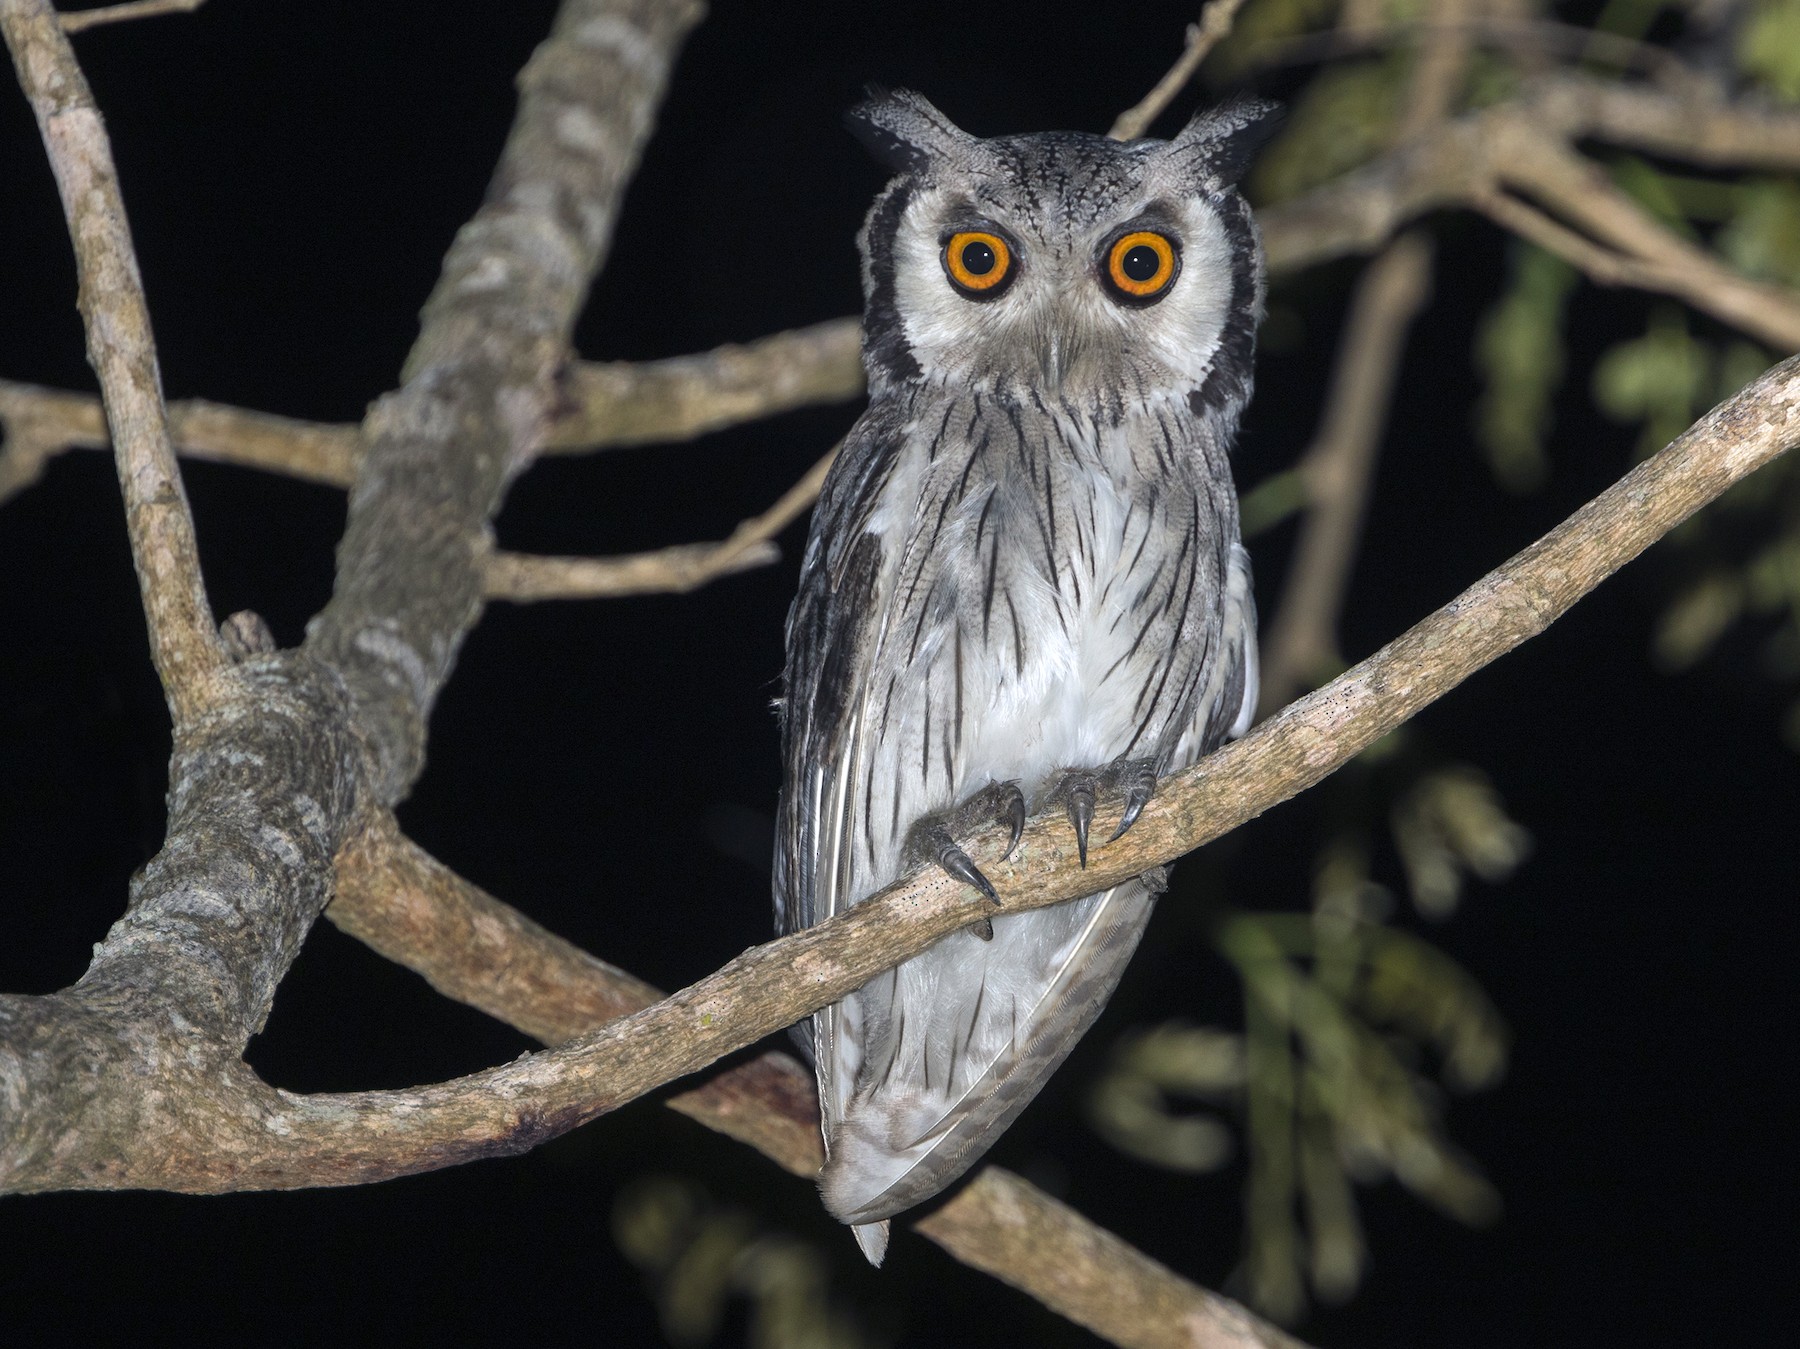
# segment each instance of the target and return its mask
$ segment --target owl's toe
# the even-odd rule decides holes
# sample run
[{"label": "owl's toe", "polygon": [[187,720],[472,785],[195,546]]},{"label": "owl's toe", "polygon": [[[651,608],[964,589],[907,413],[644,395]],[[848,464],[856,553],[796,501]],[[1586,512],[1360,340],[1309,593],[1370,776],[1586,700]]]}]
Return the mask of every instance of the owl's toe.
[{"label": "owl's toe", "polygon": [[1084,869],[1087,861],[1089,833],[1095,809],[1096,794],[1100,784],[1100,776],[1089,770],[1073,770],[1065,774],[1053,794],[1053,799],[1059,799],[1063,802],[1076,837],[1080,864]]}]

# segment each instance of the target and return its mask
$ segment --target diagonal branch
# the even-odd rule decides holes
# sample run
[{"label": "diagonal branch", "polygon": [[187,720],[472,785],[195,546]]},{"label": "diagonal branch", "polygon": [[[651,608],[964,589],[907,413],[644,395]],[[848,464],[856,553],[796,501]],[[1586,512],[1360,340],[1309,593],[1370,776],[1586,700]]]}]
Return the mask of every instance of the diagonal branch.
[{"label": "diagonal branch", "polygon": [[76,254],[79,283],[78,303],[86,331],[89,360],[101,383],[126,512],[127,525],[147,621],[151,653],[179,734],[209,701],[208,684],[226,665],[202,579],[193,524],[171,444],[150,320],[109,143],[99,111],[53,8],[46,0],[0,0],[0,26],[50,159]]},{"label": "diagonal branch", "polygon": [[[241,1066],[198,1073],[176,1062],[164,1066],[179,1091],[137,1102],[137,1145],[120,1157],[103,1138],[104,1167],[72,1123],[54,1148],[26,1128],[27,1145],[0,1137],[0,1190],[142,1186],[203,1191],[367,1182],[531,1147],[749,1044],[845,994],[990,911],[983,897],[938,872],[907,878],[841,916],[749,951],[686,990],[565,1045],[450,1082],[409,1090],[301,1097],[270,1090]],[[1210,841],[1315,784],[1488,663],[1539,633],[1596,585],[1731,485],[1800,442],[1800,357],[1776,367],[1530,547],[1345,674],[1168,782],[1128,835],[1079,864],[1066,822],[1053,812],[1034,818],[1008,861],[999,828],[970,841],[969,850],[1013,911],[1042,907],[1115,885]],[[57,1097],[75,1074],[69,1059],[40,1051],[0,1058],[0,1075],[29,1122],[46,1110],[66,1122]],[[0,1026],[22,1006],[27,1018],[53,999],[0,999]]]},{"label": "diagonal branch", "polygon": [[[424,976],[438,992],[495,1016],[548,1043],[562,1042],[657,1001],[659,992],[547,931],[451,871],[401,835],[388,815],[337,858],[337,896],[326,914],[342,930]],[[1155,1349],[1290,1349],[1296,1342],[1233,1302],[1181,1278],[1017,1176],[990,1166],[913,1227],[961,1262],[992,1274],[1115,1343]],[[813,1074],[783,1052],[767,1052],[666,1100],[671,1108],[753,1147],[794,1175],[812,1180],[823,1162]]]},{"label": "diagonal branch", "polygon": [[342,672],[375,757],[373,789],[385,804],[403,797],[423,767],[427,717],[481,608],[489,524],[513,476],[534,458],[556,413],[556,380],[577,314],[610,242],[620,200],[648,136],[677,45],[701,15],[699,0],[566,0],[548,37],[519,74],[520,108],[483,204],[450,247],[398,391],[377,401],[364,425],[365,449],[340,550],[335,594],[309,628],[307,649]]}]

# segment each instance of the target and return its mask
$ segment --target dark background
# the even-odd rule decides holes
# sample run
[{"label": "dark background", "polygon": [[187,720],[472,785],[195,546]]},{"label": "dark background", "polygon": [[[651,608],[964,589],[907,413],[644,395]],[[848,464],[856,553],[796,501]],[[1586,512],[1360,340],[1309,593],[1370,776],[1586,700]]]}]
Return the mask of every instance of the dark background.
[{"label": "dark background", "polygon": [[[1792,921],[1800,774],[1776,733],[1785,698],[1757,672],[1749,636],[1679,679],[1652,673],[1645,650],[1677,561],[1658,549],[1551,630],[1424,714],[1418,734],[1488,771],[1537,845],[1523,871],[1429,932],[1486,986],[1516,1037],[1510,1076],[1494,1091],[1453,1103],[1449,1131],[1499,1185],[1506,1213],[1485,1232],[1456,1227],[1390,1184],[1361,1192],[1374,1266],[1356,1299],[1301,1326],[1320,1345],[1762,1343],[1791,1328],[1794,1224]],[[446,244],[477,203],[512,113],[511,78],[548,26],[551,4],[213,3],[197,15],[92,32],[77,42],[115,142],[171,394],[345,422],[394,381]],[[106,1194],[0,1198],[0,1334],[15,1344],[142,1335],[313,1343],[328,1334],[656,1343],[656,1314],[608,1230],[615,1193],[646,1172],[697,1178],[716,1198],[830,1253],[837,1296],[911,1344],[1091,1342],[1029,1301],[903,1234],[876,1274],[809,1191],[751,1152],[643,1102],[528,1156],[354,1191],[200,1198]],[[767,935],[766,838],[778,777],[772,698],[800,528],[782,564],[682,597],[490,610],[434,717],[430,767],[401,818],[424,847],[555,930],[667,988],[690,982]],[[837,122],[866,80],[920,87],[975,133],[1108,125],[1169,63],[1192,6],[932,5],[719,5],[686,50],[577,344],[592,359],[669,356],[855,311],[854,233],[881,178]],[[74,981],[160,836],[168,732],[146,650],[110,463],[78,452],[0,515],[0,988],[45,993]],[[1583,289],[1573,307],[1573,361],[1546,488],[1520,500],[1494,488],[1468,434],[1473,326],[1502,283],[1503,244],[1484,224],[1443,219],[1437,297],[1414,333],[1344,628],[1347,655],[1362,656],[1552,524],[1628,466],[1635,431],[1596,420],[1584,392],[1594,352],[1643,328],[1644,300]],[[1191,1179],[1125,1161],[1080,1122],[1079,1097],[1121,1029],[1170,1016],[1229,1021],[1238,995],[1194,917],[1203,880],[1253,909],[1303,905],[1323,807],[1303,798],[1185,865],[1108,1017],[993,1153],[1189,1277],[1219,1287],[1238,1259],[1242,1166]],[[854,417],[850,406],[789,416],[690,444],[539,464],[515,488],[497,529],[510,548],[600,554],[722,536],[798,476]],[[299,1091],[398,1086],[465,1072],[520,1052],[527,1042],[319,924],[250,1057],[270,1082]],[[256,608],[289,644],[328,595],[342,493],[198,463],[186,469],[216,611]],[[35,129],[9,78],[0,92],[0,377],[87,389],[70,253]],[[1265,355],[1239,458],[1244,485],[1292,461],[1311,431],[1353,265],[1312,272],[1284,287],[1295,339]],[[1273,606],[1290,533],[1255,541],[1263,607]]]}]

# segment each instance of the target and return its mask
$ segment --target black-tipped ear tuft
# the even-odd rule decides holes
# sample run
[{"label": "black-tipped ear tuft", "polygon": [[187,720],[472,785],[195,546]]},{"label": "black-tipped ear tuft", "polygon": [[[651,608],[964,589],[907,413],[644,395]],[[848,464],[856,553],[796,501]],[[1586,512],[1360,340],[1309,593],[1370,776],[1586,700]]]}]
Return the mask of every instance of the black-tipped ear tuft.
[{"label": "black-tipped ear tuft", "polygon": [[1242,178],[1258,151],[1279,129],[1286,113],[1281,105],[1247,95],[1238,95],[1215,107],[1197,113],[1169,144],[1171,149],[1188,161],[1193,171],[1224,186],[1235,186]]},{"label": "black-tipped ear tuft", "polygon": [[866,99],[845,113],[845,125],[878,161],[899,172],[917,172],[925,168],[932,159],[966,147],[974,139],[953,124],[923,96],[908,90],[885,91],[871,84]]}]

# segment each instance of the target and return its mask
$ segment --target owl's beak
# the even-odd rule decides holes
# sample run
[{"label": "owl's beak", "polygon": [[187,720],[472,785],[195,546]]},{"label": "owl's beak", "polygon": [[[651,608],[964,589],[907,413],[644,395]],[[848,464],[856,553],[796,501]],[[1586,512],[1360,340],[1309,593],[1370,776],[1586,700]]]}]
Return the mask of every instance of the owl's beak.
[{"label": "owl's beak", "polygon": [[1038,346],[1040,372],[1045,388],[1059,389],[1082,355],[1087,344],[1083,338],[1072,328],[1053,322],[1045,325]]}]

